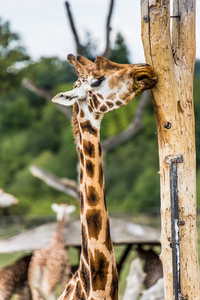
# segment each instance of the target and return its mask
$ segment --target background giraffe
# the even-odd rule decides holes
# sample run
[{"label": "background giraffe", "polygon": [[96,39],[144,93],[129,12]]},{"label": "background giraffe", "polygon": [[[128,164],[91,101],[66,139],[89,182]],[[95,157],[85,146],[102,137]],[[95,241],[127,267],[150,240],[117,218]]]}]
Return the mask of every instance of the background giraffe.
[{"label": "background giraffe", "polygon": [[78,74],[78,78],[72,91],[61,93],[54,97],[53,102],[68,106],[73,105],[74,113],[73,124],[74,128],[74,132],[80,159],[80,178],[82,241],[82,248],[79,268],[62,293],[59,299],[87,299],[92,300],[96,299],[113,300],[118,299],[118,278],[112,241],[111,242],[109,220],[105,198],[104,178],[102,166],[100,138],[100,126],[104,113],[118,108],[127,104],[137,95],[146,89],[153,88],[156,83],[156,76],[153,70],[150,66],[145,64],[131,65],[125,65],[114,63],[102,57],[97,57],[94,63],[81,56],[75,57],[70,54],[67,59],[74,65]]},{"label": "background giraffe", "polygon": [[68,257],[63,240],[64,238],[64,232],[65,226],[68,220],[69,216],[75,209],[74,205],[59,204],[52,204],[52,209],[56,212],[57,216],[58,223],[52,238],[49,244],[45,248],[37,250],[34,253],[30,263],[28,275],[28,279],[32,295],[33,300],[46,299],[51,300],[55,299],[55,289],[58,284],[61,283],[63,288],[68,281],[70,276],[71,270]]},{"label": "background giraffe", "polygon": [[32,255],[27,255],[17,260],[17,261],[10,265],[5,267],[0,270],[0,300],[9,300],[14,294],[18,294],[20,300],[32,300],[30,290],[28,284],[28,277],[27,279],[28,269],[31,258]]}]

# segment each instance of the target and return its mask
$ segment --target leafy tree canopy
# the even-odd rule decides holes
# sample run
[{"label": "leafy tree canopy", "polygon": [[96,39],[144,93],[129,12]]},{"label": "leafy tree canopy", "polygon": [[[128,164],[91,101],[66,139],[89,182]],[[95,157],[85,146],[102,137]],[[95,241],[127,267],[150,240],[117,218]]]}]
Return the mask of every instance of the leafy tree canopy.
[{"label": "leafy tree canopy", "polygon": [[[0,187],[13,194],[20,199],[19,205],[9,209],[9,213],[24,214],[51,214],[50,203],[55,201],[72,203],[78,206],[78,204],[74,199],[55,190],[31,175],[29,168],[32,164],[45,168],[59,177],[66,177],[77,180],[76,166],[77,162],[77,155],[70,121],[56,109],[55,105],[22,87],[21,78],[26,77],[42,88],[55,94],[61,91],[71,90],[76,77],[76,73],[73,67],[67,62],[55,57],[49,58],[42,58],[36,62],[31,61],[20,43],[19,36],[11,31],[8,22],[4,23],[0,22],[0,45],[1,49],[0,60],[0,80],[1,84],[0,95],[0,161],[1,165],[0,172]],[[147,211],[154,206],[159,206],[159,188],[157,139],[154,113],[150,100],[144,114],[143,128],[137,135],[126,143],[112,150],[108,154],[105,166],[106,192],[109,209],[122,211],[124,210]],[[128,105],[118,110],[105,114],[101,129],[101,136],[103,140],[122,131],[130,124],[138,104],[139,97]],[[200,187],[200,124],[198,120],[200,116],[200,109],[199,62],[197,61],[195,70],[194,95],[196,123],[197,157],[197,182]],[[128,51],[122,35],[118,34],[109,58],[120,63],[129,63]],[[93,60],[96,55],[95,44],[91,37],[85,43],[87,57]],[[200,204],[200,193],[197,198]],[[15,71],[10,72],[10,68]]]},{"label": "leafy tree canopy", "polygon": [[119,63],[125,63],[129,64],[130,63],[129,56],[129,52],[123,36],[121,33],[118,33],[115,40],[114,45],[110,52],[109,59],[112,61]]},{"label": "leafy tree canopy", "polygon": [[20,39],[18,34],[14,33],[10,30],[10,22],[3,22],[0,17],[0,80],[1,84],[0,93],[3,94],[7,93],[8,89],[10,91],[16,88],[19,83],[21,79],[23,67],[25,63],[29,60],[29,57],[26,53],[25,48],[20,45]]}]

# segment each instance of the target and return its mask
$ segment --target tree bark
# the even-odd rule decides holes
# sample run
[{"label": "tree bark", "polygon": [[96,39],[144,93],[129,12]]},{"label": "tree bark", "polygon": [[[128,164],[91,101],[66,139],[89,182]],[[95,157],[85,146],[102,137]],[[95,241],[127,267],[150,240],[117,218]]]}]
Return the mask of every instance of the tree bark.
[{"label": "tree bark", "polygon": [[172,253],[170,245],[171,235],[171,208],[170,197],[169,164],[166,163],[165,158],[170,155],[182,155],[183,159],[182,163],[177,164],[178,205],[179,219],[180,257],[181,299],[200,300],[199,272],[196,222],[196,161],[194,123],[193,94],[193,79],[195,56],[195,0],[174,0],[173,9],[172,30],[170,35],[170,0],[141,0],[142,38],[146,62],[152,65],[158,77],[158,82],[156,87],[152,91],[154,108],[156,117],[158,136],[160,169],[161,201],[161,226],[162,230],[161,237],[162,252],[160,256],[163,264],[165,297],[165,300],[173,299]]}]

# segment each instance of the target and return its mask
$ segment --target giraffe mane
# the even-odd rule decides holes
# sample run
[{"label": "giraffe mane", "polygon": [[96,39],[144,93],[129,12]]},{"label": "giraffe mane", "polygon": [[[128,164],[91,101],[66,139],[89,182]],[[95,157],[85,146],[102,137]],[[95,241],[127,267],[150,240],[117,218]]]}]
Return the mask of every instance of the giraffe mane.
[{"label": "giraffe mane", "polygon": [[75,102],[73,106],[73,113],[72,120],[73,134],[76,146],[78,152],[79,154],[80,136],[80,131],[77,118],[78,110],[78,104]]}]

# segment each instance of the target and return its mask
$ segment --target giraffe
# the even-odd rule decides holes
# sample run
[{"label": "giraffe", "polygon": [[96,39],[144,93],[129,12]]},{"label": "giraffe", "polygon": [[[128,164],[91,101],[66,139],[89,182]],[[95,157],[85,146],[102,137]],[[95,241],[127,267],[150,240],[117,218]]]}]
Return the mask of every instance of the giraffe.
[{"label": "giraffe", "polygon": [[48,245],[42,249],[36,250],[33,255],[30,264],[28,274],[28,280],[30,287],[33,300],[46,299],[51,300],[55,300],[55,289],[58,284],[61,283],[63,288],[68,281],[71,273],[71,270],[67,253],[65,249],[64,240],[64,230],[70,214],[75,210],[75,206],[71,205],[61,204],[52,203],[52,209],[57,215],[57,219],[58,223],[54,233]]},{"label": "giraffe", "polygon": [[76,57],[69,53],[68,60],[76,69],[78,75],[78,79],[75,83],[72,91],[60,93],[53,98],[52,101],[59,104],[67,106],[73,105],[74,114],[73,119],[74,134],[80,161],[80,199],[81,203],[80,212],[81,219],[82,241],[79,268],[61,294],[58,300],[73,300],[77,299],[100,300],[118,300],[118,276],[110,233],[109,219],[105,197],[104,178],[102,163],[102,152],[100,142],[100,126],[104,113],[117,109],[129,103],[133,98],[147,89],[153,88],[157,80],[153,68],[146,64],[131,65],[114,63],[100,56],[97,57],[94,63],[80,55]]},{"label": "giraffe", "polygon": [[20,300],[31,300],[31,296],[30,291],[28,284],[28,279],[27,277],[29,264],[31,259],[31,254],[29,254],[19,259],[15,262],[12,264],[2,268],[0,271],[0,300],[7,300],[11,299],[14,294],[18,294]]}]

